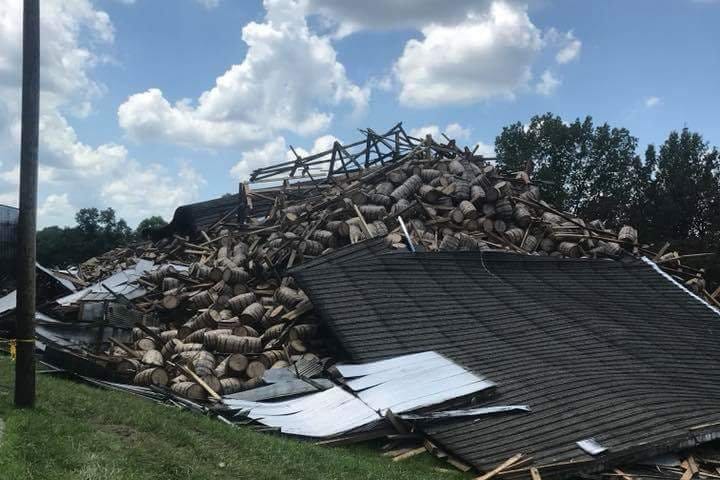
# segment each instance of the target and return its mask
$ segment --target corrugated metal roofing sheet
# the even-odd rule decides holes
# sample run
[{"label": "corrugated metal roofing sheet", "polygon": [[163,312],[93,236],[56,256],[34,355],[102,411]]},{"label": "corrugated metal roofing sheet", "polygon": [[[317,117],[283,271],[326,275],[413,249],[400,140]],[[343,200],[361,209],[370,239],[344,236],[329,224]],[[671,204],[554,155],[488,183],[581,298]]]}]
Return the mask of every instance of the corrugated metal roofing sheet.
[{"label": "corrugated metal roofing sheet", "polygon": [[155,268],[152,261],[141,259],[133,268],[124,270],[116,273],[105,279],[91,286],[70,295],[57,299],[57,303],[61,305],[69,305],[81,300],[84,301],[101,302],[107,300],[112,300],[117,297],[110,293],[104,286],[108,287],[116,294],[122,295],[129,299],[137,298],[145,294],[146,290],[135,282],[145,273]]},{"label": "corrugated metal roofing sheet", "polygon": [[266,425],[279,428],[286,433],[314,437],[328,437],[381,421],[388,409],[398,413],[411,411],[424,407],[440,404],[446,401],[486,390],[494,386],[492,382],[467,370],[435,352],[424,352],[419,354],[402,356],[391,360],[363,365],[337,365],[341,373],[360,378],[353,379],[346,385],[354,394],[340,387],[336,387],[296,399],[275,403],[250,402],[225,396],[224,403],[230,408],[241,410],[245,415]]},{"label": "corrugated metal roofing sheet", "polygon": [[[299,283],[352,359],[365,362],[433,349],[498,383],[496,404],[529,404],[533,412],[475,420],[465,419],[424,427],[434,440],[483,471],[491,468],[518,452],[531,455],[544,474],[562,476],[580,469],[593,469],[717,437],[720,429],[720,317],[641,261],[622,263],[603,260],[564,259],[481,252],[445,252],[428,254],[396,254],[355,256],[352,261],[328,261],[294,272]],[[592,437],[608,451],[594,458],[575,443]]]}]

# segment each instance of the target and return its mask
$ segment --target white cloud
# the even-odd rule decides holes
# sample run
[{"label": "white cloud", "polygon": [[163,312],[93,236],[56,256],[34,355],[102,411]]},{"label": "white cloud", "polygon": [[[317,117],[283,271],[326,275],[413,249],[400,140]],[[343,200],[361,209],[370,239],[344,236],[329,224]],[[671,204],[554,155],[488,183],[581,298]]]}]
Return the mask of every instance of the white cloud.
[{"label": "white cloud", "polygon": [[327,22],[337,26],[337,36],[344,36],[359,30],[372,29],[414,28],[423,27],[431,23],[438,24],[456,23],[464,19],[469,12],[478,12],[486,9],[489,4],[489,0],[454,0],[450,2],[443,0],[366,0],[361,2],[356,0],[308,0],[308,10],[313,13],[321,15]]},{"label": "white cloud", "polygon": [[408,133],[409,135],[416,138],[424,139],[427,134],[429,134],[437,141],[444,141],[443,132],[451,139],[454,139],[461,143],[469,138],[471,132],[469,128],[466,128],[457,123],[450,123],[442,131],[438,125],[428,125],[412,129]]},{"label": "white cloud", "polygon": [[556,61],[560,64],[564,64],[573,61],[579,57],[582,45],[581,41],[575,37],[572,31],[565,34],[562,38],[562,46],[556,55]]},{"label": "white cloud", "polygon": [[240,161],[232,167],[230,174],[242,182],[248,180],[251,172],[256,169],[280,162],[295,159],[287,149],[285,140],[282,136],[277,138],[258,148],[246,151],[242,153]]},{"label": "white cloud", "polygon": [[285,131],[306,135],[316,133],[328,127],[334,115],[327,108],[347,105],[360,112],[367,106],[369,89],[360,87],[349,80],[342,64],[337,61],[336,53],[329,39],[312,33],[306,22],[303,0],[265,0],[266,18],[264,23],[251,22],[243,27],[242,39],[249,47],[243,62],[232,66],[217,79],[214,87],[202,93],[195,104],[185,99],[172,105],[157,88],[131,96],[117,111],[121,127],[133,138],[140,141],[157,140],[171,143],[201,147],[219,147],[267,141]]},{"label": "white cloud", "polygon": [[130,212],[125,216],[129,222],[135,223],[145,217],[152,215],[159,215],[169,219],[177,206],[185,204],[197,199],[201,187],[205,182],[204,178],[195,170],[188,165],[183,165],[175,175],[171,174],[166,167],[156,164],[142,165],[135,161],[128,161],[122,171],[110,181],[104,184],[99,195],[108,205],[113,205],[119,213]]},{"label": "white cloud", "polygon": [[[193,0],[197,3],[203,6],[208,9],[211,9],[219,6],[220,0]],[[131,5],[135,4],[138,0],[115,0],[123,4]]]},{"label": "white cloud", "polygon": [[545,70],[541,76],[540,80],[536,86],[536,90],[539,94],[547,96],[551,95],[561,85],[561,81],[557,78],[554,75],[550,70]]},{"label": "white cloud", "polygon": [[648,108],[652,108],[657,106],[661,104],[662,102],[661,98],[660,98],[656,96],[651,96],[646,98],[644,102],[646,107]]},{"label": "white cloud", "polygon": [[[92,79],[92,70],[108,56],[101,50],[114,42],[114,28],[107,13],[96,9],[89,0],[44,0],[42,4],[41,27],[41,60],[40,167],[39,171],[40,191],[39,225],[43,226],[55,223],[72,223],[75,206],[109,206],[106,202],[127,201],[111,205],[131,223],[138,221],[145,212],[167,212],[170,201],[182,203],[196,199],[201,177],[185,166],[176,174],[153,164],[145,166],[130,158],[127,150],[122,144],[108,143],[92,146],[81,141],[68,120],[68,115],[81,116],[91,113],[93,100],[104,92],[104,86]],[[19,142],[21,49],[22,1],[0,0],[0,152],[5,161],[0,167],[0,201],[15,205],[17,201]],[[119,196],[118,187],[122,181],[128,188],[128,197]]]},{"label": "white cloud", "polygon": [[67,193],[61,194],[52,194],[48,195],[38,209],[38,215],[39,223],[46,225],[68,226],[74,224],[74,218],[77,208],[71,204]]},{"label": "white cloud", "polygon": [[491,158],[496,156],[494,145],[490,145],[485,143],[481,141],[477,141],[475,145],[478,147],[475,153],[484,157],[489,157]]},{"label": "white cloud", "polygon": [[[285,161],[296,160],[295,156],[283,137],[278,137],[257,148],[246,151],[242,153],[240,161],[232,167],[230,174],[235,178],[241,181],[248,180],[251,173],[256,169]],[[342,143],[339,139],[331,135],[324,135],[315,139],[310,150],[301,147],[293,146],[295,152],[301,157],[303,157],[326,151],[331,149],[336,141]],[[322,171],[316,171],[311,173],[322,173]]]},{"label": "white cloud", "polygon": [[432,24],[422,28],[423,40],[409,40],[395,66],[395,73],[401,85],[400,100],[402,104],[413,106],[429,106],[439,104],[468,103],[498,96],[512,98],[518,90],[527,86],[532,77],[531,66],[544,44],[540,30],[531,22],[524,8],[500,2],[494,2],[487,13],[481,14],[470,13],[461,23],[451,26]]}]

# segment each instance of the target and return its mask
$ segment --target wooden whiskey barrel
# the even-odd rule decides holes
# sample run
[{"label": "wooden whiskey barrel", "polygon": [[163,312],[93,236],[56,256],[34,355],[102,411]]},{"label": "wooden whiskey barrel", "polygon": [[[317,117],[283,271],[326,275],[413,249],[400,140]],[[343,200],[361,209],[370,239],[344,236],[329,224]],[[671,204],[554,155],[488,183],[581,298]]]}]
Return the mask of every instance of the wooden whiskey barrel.
[{"label": "wooden whiskey barrel", "polygon": [[244,309],[251,304],[257,301],[256,297],[254,292],[250,292],[237,295],[229,299],[228,302],[229,308],[236,314],[241,314]]},{"label": "wooden whiskey barrel", "polygon": [[216,361],[214,356],[210,352],[202,350],[203,351],[198,351],[192,362],[193,370],[201,377],[209,376],[214,375],[214,370],[216,365]]},{"label": "wooden whiskey barrel", "polygon": [[265,366],[261,361],[256,360],[249,363],[247,367],[245,372],[246,376],[250,379],[261,379],[265,372],[267,368]]},{"label": "wooden whiskey barrel", "polygon": [[199,351],[203,349],[203,344],[201,343],[185,343],[183,342],[175,347],[175,353],[185,352],[192,351]]},{"label": "wooden whiskey barrel", "polygon": [[223,353],[260,353],[262,350],[262,343],[259,337],[241,337],[233,335],[221,335],[217,340],[216,351]]},{"label": "wooden whiskey barrel", "polygon": [[521,204],[517,204],[513,212],[513,219],[515,223],[521,228],[527,228],[530,224],[532,220],[531,214],[528,208]]},{"label": "wooden whiskey barrel", "polygon": [[141,369],[142,365],[140,361],[136,359],[132,358],[125,358],[118,362],[115,370],[119,373],[124,374],[133,374],[133,375]]},{"label": "wooden whiskey barrel", "polygon": [[214,330],[208,330],[204,333],[203,337],[202,342],[205,347],[210,350],[215,350],[217,345],[218,338],[222,335],[228,335],[232,334],[232,329],[216,329]]},{"label": "wooden whiskey barrel", "polygon": [[401,199],[407,199],[417,192],[423,183],[421,178],[417,175],[412,175],[399,186],[392,191],[389,195],[397,201]]},{"label": "wooden whiskey barrel", "polygon": [[510,228],[505,231],[505,235],[508,240],[515,245],[520,245],[523,239],[524,235],[524,231],[519,228]]},{"label": "wooden whiskey barrel", "polygon": [[222,395],[228,395],[234,393],[244,390],[243,381],[237,378],[233,377],[228,377],[220,380],[221,390]]},{"label": "wooden whiskey barrel", "polygon": [[317,325],[311,324],[302,324],[300,325],[296,325],[290,329],[288,336],[289,340],[303,340],[311,337],[315,335],[317,331]]},{"label": "wooden whiskey barrel", "polygon": [[223,271],[223,275],[222,280],[229,284],[245,283],[249,280],[250,276],[244,269],[237,267],[228,267]]},{"label": "wooden whiskey barrel", "polygon": [[136,385],[145,386],[155,385],[160,386],[167,386],[169,379],[167,372],[162,368],[155,367],[143,370],[136,374],[133,381]]},{"label": "wooden whiskey barrel", "polygon": [[152,350],[156,348],[156,344],[154,339],[147,337],[139,339],[135,343],[135,350],[145,351]]},{"label": "wooden whiskey barrel", "polygon": [[175,353],[177,348],[182,345],[182,341],[176,338],[172,338],[162,347],[161,352],[162,356],[166,359],[168,359]]},{"label": "wooden whiskey barrel", "polygon": [[512,218],[513,212],[513,208],[511,202],[506,198],[502,198],[496,202],[495,207],[496,215],[500,218],[504,220],[508,220]]},{"label": "wooden whiskey barrel", "polygon": [[299,303],[305,298],[295,290],[288,287],[280,287],[275,291],[274,296],[275,300],[289,310],[291,310]]},{"label": "wooden whiskey barrel", "polygon": [[[253,337],[259,337],[260,335],[258,331],[254,328],[248,325],[241,325],[233,328],[231,333],[234,335],[244,337],[242,336]],[[265,329],[267,324],[264,321],[262,325]]]},{"label": "wooden whiskey barrel", "polygon": [[205,332],[210,331],[210,328],[201,328],[187,335],[183,340],[184,342],[193,343],[203,343],[204,336]]},{"label": "wooden whiskey barrel", "polygon": [[191,400],[197,400],[202,401],[207,400],[207,393],[203,387],[198,384],[194,382],[182,382],[174,383],[171,387],[172,392],[180,396],[187,398]]},{"label": "wooden whiskey barrel", "polygon": [[626,225],[620,229],[618,236],[619,241],[627,243],[636,244],[638,239],[638,234],[636,229],[630,226]]},{"label": "wooden whiskey barrel", "polygon": [[180,287],[181,285],[180,281],[176,278],[172,277],[165,277],[162,281],[162,291],[165,292],[175,289]]},{"label": "wooden whiskey barrel", "polygon": [[158,350],[153,350],[146,351],[142,358],[142,363],[146,365],[161,367],[164,365],[164,361],[162,353]]},{"label": "wooden whiskey barrel", "polygon": [[464,216],[464,218],[473,220],[478,218],[478,212],[474,205],[470,201],[464,200],[459,203],[459,208]]},{"label": "wooden whiskey barrel", "polygon": [[580,257],[580,250],[578,244],[573,242],[561,242],[558,246],[558,251],[563,255],[569,257]]},{"label": "wooden whiskey barrel", "polygon": [[247,306],[242,312],[240,316],[240,320],[243,324],[256,325],[260,325],[266,311],[262,304],[258,302],[256,302]]}]

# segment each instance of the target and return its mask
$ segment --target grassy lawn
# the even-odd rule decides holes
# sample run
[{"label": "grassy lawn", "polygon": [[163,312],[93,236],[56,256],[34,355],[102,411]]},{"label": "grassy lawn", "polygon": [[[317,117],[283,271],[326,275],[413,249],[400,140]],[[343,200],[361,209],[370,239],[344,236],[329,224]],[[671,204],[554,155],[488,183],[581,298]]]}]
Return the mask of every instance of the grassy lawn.
[{"label": "grassy lawn", "polygon": [[396,464],[381,456],[379,449],[366,446],[339,448],[325,448],[285,438],[257,433],[244,428],[234,428],[213,419],[168,407],[118,392],[107,391],[44,375],[38,375],[38,406],[33,410],[15,410],[12,403],[13,366],[6,357],[0,357],[0,416],[5,422],[4,434],[0,442],[0,479],[100,480],[173,479],[285,479],[289,480],[346,479],[448,479],[465,478],[461,473],[439,472],[433,467],[452,468],[425,453]]}]

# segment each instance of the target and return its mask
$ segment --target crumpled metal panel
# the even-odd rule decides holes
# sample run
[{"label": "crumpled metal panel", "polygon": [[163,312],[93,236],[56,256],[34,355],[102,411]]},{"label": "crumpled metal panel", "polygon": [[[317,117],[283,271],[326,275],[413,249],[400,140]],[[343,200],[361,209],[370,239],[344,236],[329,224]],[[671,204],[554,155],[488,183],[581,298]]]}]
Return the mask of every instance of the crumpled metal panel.
[{"label": "crumpled metal panel", "polygon": [[296,399],[275,403],[252,402],[225,397],[224,402],[227,406],[266,425],[279,428],[285,433],[313,437],[326,437],[341,434],[382,420],[388,409],[400,413],[442,403],[455,398],[479,392],[494,386],[493,382],[476,375],[434,352],[425,352],[364,365],[337,365],[338,370],[360,378],[347,382],[349,388],[359,393],[355,395],[340,387],[336,387]]}]

